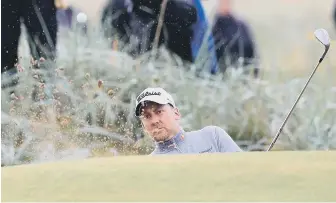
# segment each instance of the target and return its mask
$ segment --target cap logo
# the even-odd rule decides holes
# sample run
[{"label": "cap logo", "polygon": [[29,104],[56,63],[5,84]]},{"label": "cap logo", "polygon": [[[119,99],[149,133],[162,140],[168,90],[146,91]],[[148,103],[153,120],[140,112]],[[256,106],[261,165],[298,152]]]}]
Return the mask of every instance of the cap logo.
[{"label": "cap logo", "polygon": [[154,92],[156,91],[148,92],[149,91],[145,92],[138,96],[137,100],[139,103],[141,99],[142,100],[144,97],[149,96],[157,95],[160,96],[161,94],[161,92]]}]

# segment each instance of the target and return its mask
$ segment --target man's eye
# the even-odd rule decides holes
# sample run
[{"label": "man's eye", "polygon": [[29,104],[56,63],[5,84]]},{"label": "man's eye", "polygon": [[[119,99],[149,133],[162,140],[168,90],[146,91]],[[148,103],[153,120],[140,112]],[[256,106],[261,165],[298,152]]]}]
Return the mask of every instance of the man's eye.
[{"label": "man's eye", "polygon": [[163,111],[162,110],[158,110],[157,113],[157,114],[161,114]]},{"label": "man's eye", "polygon": [[147,119],[151,116],[147,115],[141,115],[141,118],[143,119]]}]

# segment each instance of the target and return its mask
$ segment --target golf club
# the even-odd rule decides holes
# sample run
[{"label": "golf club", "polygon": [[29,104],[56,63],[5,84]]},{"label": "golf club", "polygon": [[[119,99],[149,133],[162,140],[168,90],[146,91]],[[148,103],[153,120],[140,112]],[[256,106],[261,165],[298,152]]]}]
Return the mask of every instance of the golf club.
[{"label": "golf club", "polygon": [[328,33],[325,29],[317,29],[314,33],[315,37],[324,45],[325,49],[323,54],[319,60],[318,64],[316,66],[310,76],[304,87],[297,98],[294,104],[290,110],[288,114],[283,122],[276,135],[272,141],[267,151],[270,151],[274,145],[283,129],[283,128],[287,121],[289,117],[292,113],[294,109],[302,95],[305,90],[311,79],[315,73],[321,62],[322,62],[328,51],[330,46],[330,39]]}]

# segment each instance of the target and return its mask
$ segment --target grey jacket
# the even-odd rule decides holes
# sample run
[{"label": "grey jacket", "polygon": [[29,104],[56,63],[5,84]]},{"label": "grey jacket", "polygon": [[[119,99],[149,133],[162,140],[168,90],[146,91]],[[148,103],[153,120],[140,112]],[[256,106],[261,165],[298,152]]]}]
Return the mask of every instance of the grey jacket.
[{"label": "grey jacket", "polygon": [[150,155],[171,154],[187,154],[210,153],[237,152],[243,152],[240,148],[226,132],[222,128],[215,126],[208,126],[196,131],[186,132],[182,131],[173,138],[169,140],[164,142],[160,142],[156,143],[156,147]]}]

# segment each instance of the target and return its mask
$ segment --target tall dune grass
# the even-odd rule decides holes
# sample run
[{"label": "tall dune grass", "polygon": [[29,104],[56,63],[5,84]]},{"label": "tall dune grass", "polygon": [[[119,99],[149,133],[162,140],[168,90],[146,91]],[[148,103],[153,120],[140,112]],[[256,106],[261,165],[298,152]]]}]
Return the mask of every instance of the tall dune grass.
[{"label": "tall dune grass", "polygon": [[[180,59],[161,47],[157,58],[149,58],[149,53],[135,60],[121,51],[111,49],[111,42],[103,38],[100,32],[92,31],[87,37],[74,32],[60,33],[58,58],[56,64],[41,60],[31,61],[28,49],[23,40],[20,50],[22,57],[20,63],[23,71],[19,72],[20,82],[15,88],[15,93],[10,93],[10,88],[2,89],[2,164],[7,165],[106,155],[148,154],[154,145],[147,135],[143,136],[139,122],[134,116],[135,97],[147,86],[160,86],[171,92],[183,116],[181,123],[186,130],[199,129],[207,125],[217,125],[225,129],[244,150],[248,151],[265,149],[272,139],[306,81],[306,75],[288,80],[281,80],[281,73],[276,70],[265,72],[264,77],[257,79],[243,73],[242,69],[231,69],[226,73],[211,77],[207,75],[197,76],[195,66],[183,63]],[[336,88],[335,83],[325,81],[323,77],[317,76],[308,87],[284,129],[274,149],[283,150],[324,150],[336,148]],[[306,57],[314,57],[318,60],[316,53]],[[36,94],[32,100],[32,92]]]}]

